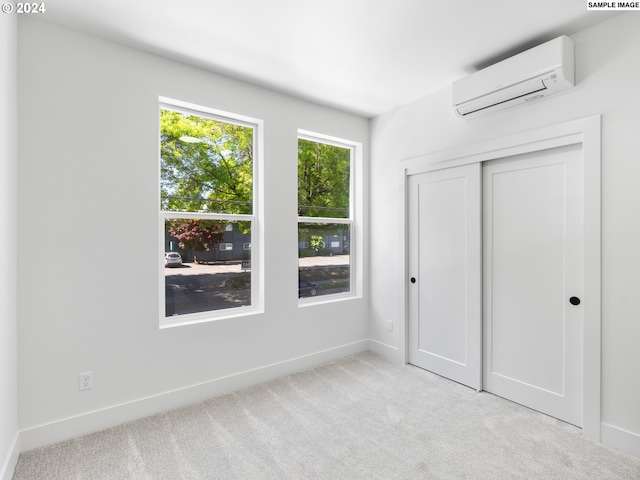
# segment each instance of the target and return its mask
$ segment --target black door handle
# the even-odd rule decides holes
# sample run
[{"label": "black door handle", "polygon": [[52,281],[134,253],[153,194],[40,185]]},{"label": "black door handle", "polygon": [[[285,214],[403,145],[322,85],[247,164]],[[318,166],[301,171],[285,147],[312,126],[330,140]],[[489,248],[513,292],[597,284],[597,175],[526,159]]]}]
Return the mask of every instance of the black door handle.
[{"label": "black door handle", "polygon": [[569,300],[572,305],[576,306],[580,304],[581,302],[580,298],[574,296],[569,299]]},{"label": "black door handle", "polygon": [[411,277],[410,281],[411,281],[412,284],[415,284],[416,283],[416,279],[415,277]]}]

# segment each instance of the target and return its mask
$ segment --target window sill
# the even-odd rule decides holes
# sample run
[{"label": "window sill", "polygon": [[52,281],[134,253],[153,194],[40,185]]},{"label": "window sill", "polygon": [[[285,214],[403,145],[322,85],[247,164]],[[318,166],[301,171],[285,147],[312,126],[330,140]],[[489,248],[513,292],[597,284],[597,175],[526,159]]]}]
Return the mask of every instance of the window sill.
[{"label": "window sill", "polygon": [[264,313],[264,309],[251,306],[239,307],[231,309],[233,311],[216,312],[212,311],[189,314],[170,316],[172,317],[164,317],[160,319],[159,327],[161,330],[171,328],[213,322],[220,320],[230,319],[255,315]]},{"label": "window sill", "polygon": [[300,298],[298,301],[298,307],[302,308],[319,305],[362,299],[362,295],[358,295],[354,293],[338,293],[336,294],[321,296]]}]

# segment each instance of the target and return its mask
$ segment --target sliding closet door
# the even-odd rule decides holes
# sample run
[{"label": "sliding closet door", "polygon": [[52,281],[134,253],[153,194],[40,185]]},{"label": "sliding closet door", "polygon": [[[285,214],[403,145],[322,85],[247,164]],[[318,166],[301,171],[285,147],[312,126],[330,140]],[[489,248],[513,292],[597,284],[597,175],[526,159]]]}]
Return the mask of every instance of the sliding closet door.
[{"label": "sliding closet door", "polygon": [[483,202],[484,340],[483,383],[485,390],[579,426],[582,422],[582,376],[583,310],[580,304],[583,290],[583,209],[581,149],[577,146],[553,149],[486,163],[483,169]]},{"label": "sliding closet door", "polygon": [[481,388],[481,190],[481,168],[479,163],[413,175],[409,177],[409,312],[408,354],[410,363],[474,388]]}]

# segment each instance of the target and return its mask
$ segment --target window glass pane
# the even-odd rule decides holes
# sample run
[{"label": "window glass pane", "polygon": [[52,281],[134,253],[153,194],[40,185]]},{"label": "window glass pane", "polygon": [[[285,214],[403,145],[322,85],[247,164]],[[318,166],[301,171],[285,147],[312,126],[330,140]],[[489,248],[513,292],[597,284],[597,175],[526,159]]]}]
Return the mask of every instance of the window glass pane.
[{"label": "window glass pane", "polygon": [[237,214],[252,214],[253,188],[253,128],[163,109],[160,114],[161,168],[161,211],[222,213]]},{"label": "window glass pane", "polygon": [[329,224],[299,223],[298,228],[299,262],[299,297],[308,297],[331,294],[349,292],[351,287],[350,282],[350,224]]},{"label": "window glass pane", "polygon": [[298,215],[309,217],[350,218],[349,192],[350,182],[350,166],[351,148],[340,147],[303,139],[298,139]]},{"label": "window glass pane", "polygon": [[[251,250],[244,249],[243,245],[251,242],[251,221],[223,222],[215,220],[191,219],[166,219],[165,224],[165,283],[166,317],[201,312],[231,308],[251,305]],[[233,229],[227,229],[227,224],[232,224]]]}]

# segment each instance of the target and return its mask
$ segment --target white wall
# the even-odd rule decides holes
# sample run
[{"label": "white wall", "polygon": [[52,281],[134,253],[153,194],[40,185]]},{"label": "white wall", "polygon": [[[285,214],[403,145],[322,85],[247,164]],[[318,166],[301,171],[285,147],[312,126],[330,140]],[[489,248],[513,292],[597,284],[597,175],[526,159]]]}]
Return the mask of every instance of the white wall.
[{"label": "white wall", "polygon": [[465,121],[455,118],[450,107],[450,88],[372,120],[370,228],[372,232],[370,258],[386,258],[386,262],[371,262],[371,337],[381,344],[378,350],[397,358],[403,341],[396,328],[392,334],[385,331],[386,319],[404,320],[403,273],[404,252],[402,248],[392,248],[388,236],[377,233],[399,231],[403,225],[401,160],[416,156],[602,113],[602,416],[604,441],[640,455],[640,376],[637,369],[640,364],[640,305],[637,300],[640,289],[640,156],[640,22],[639,14],[626,13],[572,36],[575,43],[577,86],[573,90],[525,107],[506,111],[474,121]]},{"label": "white wall", "polygon": [[17,246],[17,118],[17,16],[2,14],[0,18],[0,215],[3,227],[0,236],[0,251],[3,257],[2,268],[0,268],[0,479],[10,479],[18,453],[17,401]]},{"label": "white wall", "polygon": [[[367,301],[361,298],[299,309],[297,294],[297,128],[363,142],[367,159],[369,123],[366,119],[321,107],[34,19],[21,17],[19,27],[19,153],[19,389],[21,441],[25,449],[197,399],[238,385],[233,376],[245,372],[241,384],[368,348]],[[173,98],[264,120],[265,156],[265,205],[266,310],[265,314],[159,330],[158,249],[158,95]],[[94,390],[79,392],[78,373],[93,370]]]}]

